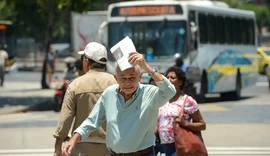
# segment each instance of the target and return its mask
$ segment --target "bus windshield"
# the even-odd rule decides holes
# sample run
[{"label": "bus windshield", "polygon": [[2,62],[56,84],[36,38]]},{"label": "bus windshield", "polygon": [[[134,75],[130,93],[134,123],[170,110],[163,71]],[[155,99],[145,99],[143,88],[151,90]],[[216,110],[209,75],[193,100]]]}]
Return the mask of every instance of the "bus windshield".
[{"label": "bus windshield", "polygon": [[111,47],[121,40],[126,36],[129,36],[133,41],[137,51],[145,55],[151,54],[152,59],[148,59],[148,61],[160,59],[169,59],[173,57],[177,53],[181,54],[185,52],[186,32],[186,21],[171,21],[163,20],[165,21],[141,22],[129,22],[109,23],[109,47]]}]

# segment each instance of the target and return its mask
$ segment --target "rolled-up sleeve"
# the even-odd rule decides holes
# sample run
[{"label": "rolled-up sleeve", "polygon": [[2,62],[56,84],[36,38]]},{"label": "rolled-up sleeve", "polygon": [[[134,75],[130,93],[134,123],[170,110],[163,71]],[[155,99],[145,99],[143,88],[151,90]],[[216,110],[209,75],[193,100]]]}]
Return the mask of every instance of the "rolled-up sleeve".
[{"label": "rolled-up sleeve", "polygon": [[72,124],[75,114],[76,105],[75,92],[72,88],[69,87],[66,92],[65,95],[63,102],[59,121],[55,131],[53,134],[54,137],[57,138],[63,139],[63,140],[67,138],[68,134]]},{"label": "rolled-up sleeve", "polygon": [[171,83],[166,77],[162,75],[163,77],[163,81],[156,82],[158,88],[155,95],[154,96],[153,102],[154,101],[152,104],[152,108],[154,109],[158,109],[161,106],[167,102],[176,94],[176,90],[173,84],[171,84]]},{"label": "rolled-up sleeve", "polygon": [[79,133],[81,135],[82,139],[83,140],[88,137],[90,133],[96,130],[100,127],[103,122],[105,121],[106,117],[104,103],[105,99],[104,98],[104,92],[99,99],[95,105],[91,113],[90,114],[84,121],[74,132],[75,133]]}]

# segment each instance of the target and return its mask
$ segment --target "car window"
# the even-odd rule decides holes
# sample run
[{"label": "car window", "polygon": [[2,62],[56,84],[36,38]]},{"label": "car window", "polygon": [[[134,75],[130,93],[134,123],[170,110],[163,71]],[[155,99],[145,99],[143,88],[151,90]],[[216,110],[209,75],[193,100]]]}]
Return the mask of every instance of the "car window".
[{"label": "car window", "polygon": [[264,52],[268,55],[270,55],[270,50],[265,50]]}]

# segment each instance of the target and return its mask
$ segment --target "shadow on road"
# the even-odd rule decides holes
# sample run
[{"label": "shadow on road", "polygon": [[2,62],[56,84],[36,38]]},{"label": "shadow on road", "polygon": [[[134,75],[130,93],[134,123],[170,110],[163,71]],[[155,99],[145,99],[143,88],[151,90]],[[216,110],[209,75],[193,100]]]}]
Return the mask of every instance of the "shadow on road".
[{"label": "shadow on road", "polygon": [[[17,93],[24,92],[29,92],[42,91],[47,89],[41,89],[41,87],[39,88],[33,88],[35,89],[31,88],[27,89],[28,88],[16,89],[9,89],[9,92],[13,92],[15,93],[19,92]],[[3,93],[7,91],[5,90],[0,90],[0,94],[2,91]]]},{"label": "shadow on road", "polygon": [[0,115],[3,114],[10,114],[22,112],[35,111],[43,111],[52,110],[53,103],[52,98],[44,97],[4,97],[0,97]]},{"label": "shadow on road", "polygon": [[36,104],[51,100],[53,99],[46,97],[0,97],[0,108],[6,106],[4,105],[9,105],[13,106],[20,105],[29,106],[36,105]]},{"label": "shadow on road", "polygon": [[239,101],[248,99],[256,97],[257,96],[244,96],[242,97],[238,100],[225,99],[218,96],[219,97],[207,97],[203,102],[198,100],[198,103],[201,104],[211,103],[218,102],[235,101]]}]

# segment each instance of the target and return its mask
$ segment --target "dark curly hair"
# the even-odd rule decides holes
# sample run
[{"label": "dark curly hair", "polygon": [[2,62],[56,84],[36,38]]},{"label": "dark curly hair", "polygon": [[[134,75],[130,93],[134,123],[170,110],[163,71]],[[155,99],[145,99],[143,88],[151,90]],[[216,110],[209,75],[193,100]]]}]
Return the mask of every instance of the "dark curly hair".
[{"label": "dark curly hair", "polygon": [[178,80],[180,80],[182,83],[180,87],[181,90],[183,90],[187,82],[187,79],[184,71],[180,68],[176,66],[171,66],[173,67],[168,68],[166,72],[166,78],[169,72],[175,72],[176,75]]}]

